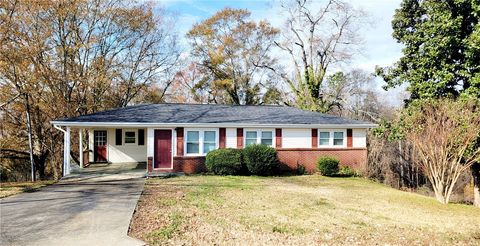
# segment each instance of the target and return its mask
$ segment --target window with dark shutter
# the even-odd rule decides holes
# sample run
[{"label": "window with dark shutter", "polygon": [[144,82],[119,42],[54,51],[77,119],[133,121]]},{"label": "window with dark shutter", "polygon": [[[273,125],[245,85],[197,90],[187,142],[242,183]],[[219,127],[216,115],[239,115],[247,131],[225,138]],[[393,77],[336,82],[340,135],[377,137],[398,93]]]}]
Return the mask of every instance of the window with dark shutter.
[{"label": "window with dark shutter", "polygon": [[144,144],[145,138],[145,130],[143,129],[139,129],[138,132],[138,145],[144,145],[145,143]]},{"label": "window with dark shutter", "polygon": [[122,145],[122,129],[116,129],[115,132],[115,144],[118,145]]}]

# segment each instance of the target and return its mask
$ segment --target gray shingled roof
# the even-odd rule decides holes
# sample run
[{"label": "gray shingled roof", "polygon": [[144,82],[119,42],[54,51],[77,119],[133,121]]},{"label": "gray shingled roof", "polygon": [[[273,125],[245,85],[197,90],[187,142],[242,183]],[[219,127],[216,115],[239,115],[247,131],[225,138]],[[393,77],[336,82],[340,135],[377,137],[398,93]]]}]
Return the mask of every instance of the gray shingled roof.
[{"label": "gray shingled roof", "polygon": [[367,124],[371,125],[371,122],[360,121],[319,113],[301,110],[296,108],[284,106],[254,106],[232,105],[204,104],[144,104],[104,111],[72,118],[63,119],[59,119],[54,122],[91,122],[114,123],[156,123],[160,124],[165,123],[203,123],[252,124],[338,124]]}]

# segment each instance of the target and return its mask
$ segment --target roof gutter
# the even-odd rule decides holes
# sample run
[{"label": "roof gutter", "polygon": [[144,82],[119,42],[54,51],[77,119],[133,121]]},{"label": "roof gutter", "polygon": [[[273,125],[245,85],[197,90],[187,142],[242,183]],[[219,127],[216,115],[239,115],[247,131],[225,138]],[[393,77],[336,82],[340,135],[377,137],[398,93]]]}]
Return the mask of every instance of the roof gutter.
[{"label": "roof gutter", "polygon": [[373,128],[377,127],[377,124],[370,123],[362,124],[263,124],[241,123],[156,123],[134,122],[80,122],[58,121],[51,121],[55,128],[63,130],[57,126],[85,127],[133,127],[131,128],[146,127],[158,128],[165,127],[169,128],[176,127],[256,127],[289,128],[358,128]]}]

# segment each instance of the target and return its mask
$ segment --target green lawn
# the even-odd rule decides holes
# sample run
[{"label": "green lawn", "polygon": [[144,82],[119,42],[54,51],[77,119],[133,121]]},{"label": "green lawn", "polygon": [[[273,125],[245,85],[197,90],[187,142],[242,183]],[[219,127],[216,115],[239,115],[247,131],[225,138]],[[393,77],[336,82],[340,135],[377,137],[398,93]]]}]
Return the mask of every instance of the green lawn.
[{"label": "green lawn", "polygon": [[16,182],[0,183],[0,198],[2,198],[20,193],[25,192],[32,192],[41,187],[55,183],[57,181],[49,180],[45,180],[47,181],[27,182]]},{"label": "green lawn", "polygon": [[360,178],[329,178],[315,175],[305,176],[277,177],[190,176],[165,179],[149,179],[131,224],[130,235],[141,239],[152,245],[164,244],[177,245],[210,245],[215,244],[258,245],[350,244],[354,243],[365,244],[416,245],[439,244],[480,245],[480,209],[471,206],[458,204],[441,205],[435,199],[393,189],[371,181]]}]

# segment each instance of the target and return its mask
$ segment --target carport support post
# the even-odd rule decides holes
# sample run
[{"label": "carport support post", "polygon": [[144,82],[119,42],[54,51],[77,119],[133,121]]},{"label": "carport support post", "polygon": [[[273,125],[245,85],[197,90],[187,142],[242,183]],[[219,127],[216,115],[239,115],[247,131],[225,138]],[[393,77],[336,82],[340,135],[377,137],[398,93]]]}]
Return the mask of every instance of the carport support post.
[{"label": "carport support post", "polygon": [[79,164],[80,168],[83,168],[83,129],[81,128],[79,128]]},{"label": "carport support post", "polygon": [[66,127],[66,131],[64,134],[64,157],[63,172],[64,176],[70,174],[70,133],[70,127]]}]

